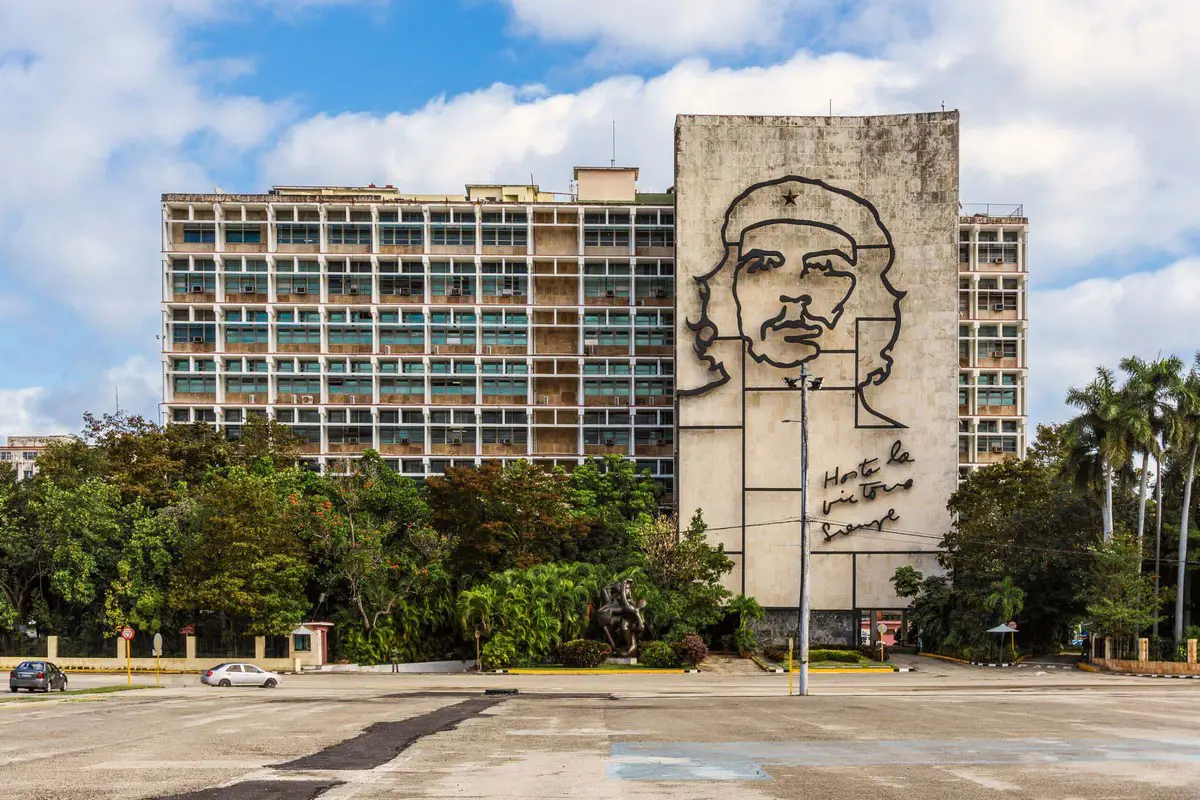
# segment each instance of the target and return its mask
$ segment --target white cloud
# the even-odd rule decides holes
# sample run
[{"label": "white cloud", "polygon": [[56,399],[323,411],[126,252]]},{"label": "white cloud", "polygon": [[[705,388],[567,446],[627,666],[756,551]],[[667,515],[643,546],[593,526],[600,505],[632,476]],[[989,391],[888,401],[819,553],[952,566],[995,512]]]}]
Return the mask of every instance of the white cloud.
[{"label": "white cloud", "polygon": [[10,111],[0,117],[0,269],[27,289],[71,305],[86,318],[120,330],[144,318],[157,299],[157,276],[153,270],[131,280],[159,248],[158,195],[168,185],[207,185],[205,170],[188,155],[189,146],[201,139],[214,159],[242,152],[264,140],[284,111],[250,97],[214,95],[206,86],[229,65],[188,63],[181,57],[180,32],[190,15],[213,12],[212,4],[186,0],[172,4],[143,0],[114,0],[102,3],[0,3],[0,106]]},{"label": "white cloud", "polygon": [[1119,278],[1088,279],[1062,289],[1037,291],[1031,296],[1030,369],[1032,417],[1043,422],[1065,419],[1067,411],[1062,404],[1067,387],[1083,385],[1093,377],[1097,364],[1114,368],[1123,356],[1138,355],[1148,359],[1173,353],[1190,363],[1196,350],[1200,348],[1200,322],[1196,319],[1200,303],[1200,257],[1181,260],[1156,271],[1135,273]]},{"label": "white cloud", "polygon": [[534,34],[544,39],[597,43],[600,49],[599,56],[640,57],[662,61],[700,53],[737,53],[754,46],[776,46],[780,40],[785,19],[798,8],[810,4],[799,0],[739,0],[735,3],[724,0],[610,0],[602,3],[591,0],[503,0],[510,7],[518,31]]},{"label": "white cloud", "polygon": [[47,414],[43,407],[47,396],[46,388],[39,386],[14,389],[0,389],[0,436],[54,434],[69,432],[68,428],[51,415]]},{"label": "white cloud", "polygon": [[104,376],[105,382],[112,386],[120,400],[120,407],[133,413],[141,414],[152,420],[158,421],[157,407],[162,397],[162,369],[159,361],[152,361],[141,355],[134,355],[121,364],[112,367],[105,371]]},{"label": "white cloud", "polygon": [[579,92],[529,97],[519,89],[499,84],[471,93],[436,99],[413,113],[320,115],[292,126],[264,160],[265,179],[272,182],[391,182],[413,192],[461,192],[463,183],[520,179],[532,172],[542,185],[562,189],[575,164],[608,162],[611,150],[611,120],[617,120],[617,161],[641,165],[643,185],[664,188],[672,182],[672,127],[677,112],[764,114],[804,111],[817,114],[827,104],[827,86],[839,86],[839,101],[858,109],[877,110],[893,95],[910,88],[912,79],[904,70],[884,62],[843,54],[816,57],[803,52],[780,64],[761,68],[715,68],[701,60],[688,60],[649,80],[624,75],[603,80]]}]

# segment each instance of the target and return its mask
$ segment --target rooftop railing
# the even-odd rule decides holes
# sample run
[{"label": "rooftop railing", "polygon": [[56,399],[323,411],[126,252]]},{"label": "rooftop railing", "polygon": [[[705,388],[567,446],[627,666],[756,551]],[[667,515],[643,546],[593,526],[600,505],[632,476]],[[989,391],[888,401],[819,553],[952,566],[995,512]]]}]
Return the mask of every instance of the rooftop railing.
[{"label": "rooftop railing", "polygon": [[1000,217],[1006,218],[1017,217],[1025,217],[1022,204],[967,203],[966,203],[960,203],[960,216],[975,216]]}]

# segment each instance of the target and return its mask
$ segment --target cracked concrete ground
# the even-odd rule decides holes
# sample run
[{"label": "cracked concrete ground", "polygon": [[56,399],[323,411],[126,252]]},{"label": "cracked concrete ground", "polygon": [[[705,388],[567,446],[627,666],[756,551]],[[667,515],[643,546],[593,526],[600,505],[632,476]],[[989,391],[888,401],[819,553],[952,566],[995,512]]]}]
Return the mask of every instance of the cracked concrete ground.
[{"label": "cracked concrete ground", "polygon": [[[788,697],[784,675],[461,676],[329,675],[290,676],[278,691],[203,688],[183,676],[165,689],[59,699],[15,698],[0,705],[0,798],[265,798],[269,800],[480,797],[497,798],[848,798],[1130,798],[1197,797],[1200,784],[1200,722],[1193,713],[1200,682],[1116,677],[1068,670],[987,670],[918,659],[918,672],[888,675],[816,675],[811,698]],[[519,688],[520,695],[482,698],[483,688]],[[79,684],[118,681],[90,675]]]}]

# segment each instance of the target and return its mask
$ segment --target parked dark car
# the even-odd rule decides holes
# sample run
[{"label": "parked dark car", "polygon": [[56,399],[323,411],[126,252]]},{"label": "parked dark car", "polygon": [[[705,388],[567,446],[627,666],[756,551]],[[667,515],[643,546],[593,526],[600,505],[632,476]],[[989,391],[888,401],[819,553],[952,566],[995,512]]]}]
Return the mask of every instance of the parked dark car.
[{"label": "parked dark car", "polygon": [[66,692],[68,681],[67,676],[52,663],[45,661],[24,661],[11,671],[9,680],[10,692],[16,693],[19,689],[37,690],[48,692],[55,689]]}]

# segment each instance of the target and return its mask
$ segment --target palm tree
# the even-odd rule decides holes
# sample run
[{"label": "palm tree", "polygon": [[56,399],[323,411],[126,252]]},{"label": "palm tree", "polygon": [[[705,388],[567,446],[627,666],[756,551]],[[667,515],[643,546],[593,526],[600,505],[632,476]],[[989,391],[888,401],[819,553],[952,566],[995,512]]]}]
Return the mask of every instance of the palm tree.
[{"label": "palm tree", "polygon": [[1198,450],[1200,446],[1200,351],[1195,356],[1194,365],[1185,378],[1175,387],[1172,431],[1173,441],[1181,455],[1186,454],[1183,499],[1180,522],[1176,601],[1174,625],[1174,638],[1177,645],[1183,640],[1184,587],[1186,568],[1190,504]]},{"label": "palm tree", "polygon": [[1082,412],[1066,425],[1071,441],[1065,466],[1080,486],[1094,487],[1098,484],[1103,485],[1103,537],[1105,541],[1111,540],[1113,529],[1113,492],[1114,474],[1128,462],[1131,450],[1128,417],[1112,372],[1104,367],[1098,367],[1096,378],[1084,388],[1070,388],[1065,401]]},{"label": "palm tree", "polygon": [[[1129,376],[1121,391],[1126,431],[1133,451],[1142,455],[1139,500],[1137,538],[1140,552],[1143,548],[1148,492],[1149,462],[1151,457],[1155,459],[1156,473],[1160,472],[1161,459],[1170,395],[1177,383],[1183,366],[1182,360],[1174,355],[1149,362],[1133,355],[1120,361],[1120,369]],[[1156,491],[1161,490],[1161,481],[1156,479]],[[1159,542],[1155,553],[1162,548]]]},{"label": "palm tree", "polygon": [[[994,582],[990,588],[990,592],[984,599],[984,607],[990,610],[998,611],[1001,618],[1000,622],[1005,623],[1014,619],[1023,609],[1026,594],[1020,587],[1015,584],[1010,576],[1006,575],[1001,581]],[[1015,631],[1014,629],[1012,650],[1015,659]]]}]

